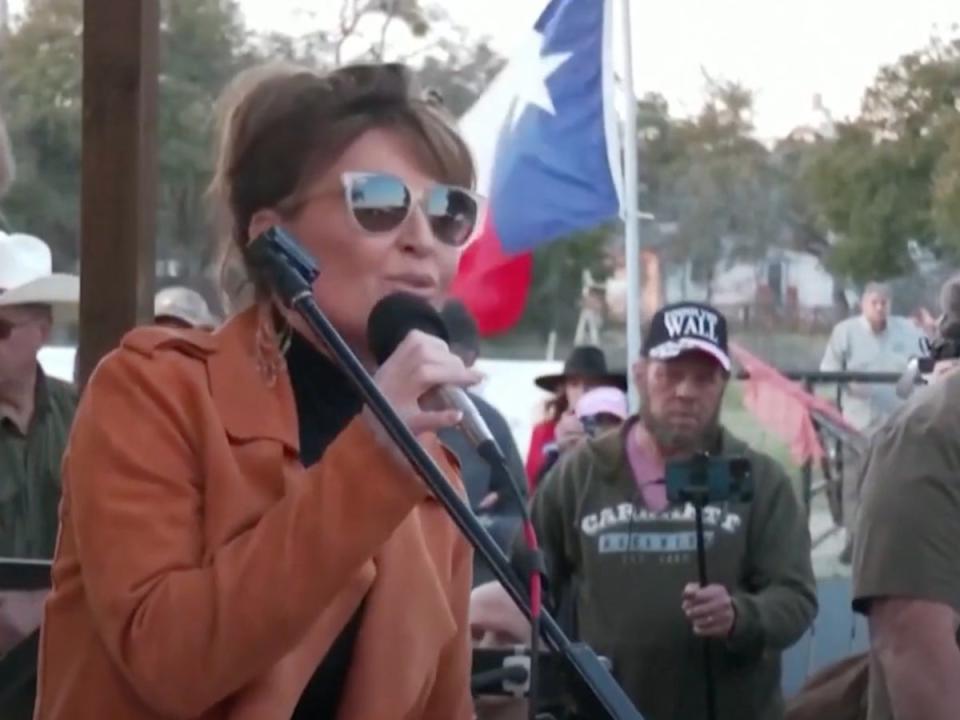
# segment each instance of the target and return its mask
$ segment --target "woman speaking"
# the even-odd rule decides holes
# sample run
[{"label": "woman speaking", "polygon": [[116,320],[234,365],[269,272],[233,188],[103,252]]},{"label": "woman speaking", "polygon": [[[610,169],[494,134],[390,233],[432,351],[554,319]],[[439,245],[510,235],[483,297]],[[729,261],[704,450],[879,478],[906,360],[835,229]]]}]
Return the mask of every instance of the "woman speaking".
[{"label": "woman speaking", "polygon": [[[470,549],[337,369],[252,275],[253,303],[214,333],[156,328],[135,329],[98,368],[85,390],[65,459],[61,528],[42,633],[37,718],[134,720],[192,718],[205,720],[470,718],[468,602],[471,566]],[[469,150],[437,111],[414,97],[402,66],[348,67],[323,76],[303,69],[262,68],[239,79],[227,97],[214,191],[229,222],[229,245],[235,253],[269,226],[282,225],[317,259],[321,272],[313,290],[320,307],[374,376],[381,391],[450,477],[456,477],[433,432],[459,420],[456,411],[424,412],[417,401],[437,384],[470,385],[479,380],[439,340],[414,332],[377,368],[364,338],[369,312],[383,296],[402,290],[439,303],[476,224],[478,209]]]}]

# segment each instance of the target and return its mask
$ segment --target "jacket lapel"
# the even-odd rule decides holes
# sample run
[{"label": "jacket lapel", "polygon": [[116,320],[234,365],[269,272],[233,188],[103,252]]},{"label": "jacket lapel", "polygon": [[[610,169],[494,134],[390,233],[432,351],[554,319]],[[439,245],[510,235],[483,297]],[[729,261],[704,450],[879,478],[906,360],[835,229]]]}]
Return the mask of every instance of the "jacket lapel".
[{"label": "jacket lapel", "polygon": [[[240,693],[230,711],[230,720],[259,720],[265,717],[289,717],[315,669],[365,597],[366,603],[339,717],[354,720],[378,717],[406,717],[424,702],[433,683],[437,654],[457,631],[443,584],[450,570],[410,559],[432,557],[422,525],[421,512],[445,512],[432,498],[407,518],[373,560],[367,562],[322,612],[299,644],[266,675]],[[299,465],[299,434],[294,398],[288,374],[283,370],[271,386],[258,369],[255,343],[258,315],[253,308],[238,315],[216,332],[216,348],[207,361],[211,394],[235,452],[245,452],[244,446],[266,438],[282,444],[284,452],[275,453],[286,490],[305,479]],[[456,459],[432,437],[425,443],[433,456],[456,466]],[[371,691],[370,680],[390,679],[389,686]],[[289,707],[279,707],[278,698],[289,699]],[[265,449],[260,447],[255,454],[260,457]],[[413,591],[417,601],[408,600]]]},{"label": "jacket lapel", "polygon": [[290,380],[284,368],[270,385],[258,367],[256,341],[258,314],[254,307],[236,316],[216,332],[217,348],[208,361],[209,380],[212,394],[228,435],[234,440],[240,442],[266,438],[280,442],[288,449],[299,454],[299,437],[295,407]]},{"label": "jacket lapel", "polygon": [[[296,408],[289,376],[284,368],[271,385],[258,368],[255,340],[258,320],[256,309],[250,309],[238,315],[218,330],[214,338],[216,350],[209,356],[207,363],[211,394],[235,454],[244,456],[242,465],[259,477],[251,478],[253,483],[272,477],[282,477],[282,486],[268,489],[261,502],[276,502],[276,493],[288,492],[306,478],[299,461],[299,433]],[[316,668],[369,591],[377,575],[375,564],[371,561],[365,564],[330,602],[301,640],[268,674],[241,692],[232,708],[230,720],[259,720],[266,717],[289,716]],[[278,697],[289,700],[289,707],[278,707]],[[264,440],[278,443],[279,447],[259,442]]]}]

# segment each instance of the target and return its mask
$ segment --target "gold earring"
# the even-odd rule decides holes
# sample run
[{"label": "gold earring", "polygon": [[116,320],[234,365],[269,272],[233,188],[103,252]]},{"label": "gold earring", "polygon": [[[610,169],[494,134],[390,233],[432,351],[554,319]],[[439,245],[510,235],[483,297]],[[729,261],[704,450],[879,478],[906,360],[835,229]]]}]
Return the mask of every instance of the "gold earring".
[{"label": "gold earring", "polygon": [[[286,371],[285,355],[291,340],[291,328],[275,311],[271,303],[262,301],[258,306],[258,321],[255,339],[255,354],[258,370],[269,387],[273,387],[278,376]],[[277,324],[282,322],[282,327],[278,329]]]}]

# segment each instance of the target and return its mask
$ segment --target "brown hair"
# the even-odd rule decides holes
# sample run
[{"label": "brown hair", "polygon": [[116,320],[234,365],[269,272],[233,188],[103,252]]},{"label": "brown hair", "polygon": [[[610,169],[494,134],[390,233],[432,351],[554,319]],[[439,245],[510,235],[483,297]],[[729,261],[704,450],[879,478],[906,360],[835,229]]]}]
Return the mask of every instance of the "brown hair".
[{"label": "brown hair", "polygon": [[421,161],[443,182],[472,188],[476,172],[467,146],[434,101],[419,99],[407,67],[397,64],[353,65],[323,74],[298,66],[274,64],[254,68],[240,74],[222,95],[220,105],[218,158],[211,190],[223,229],[221,251],[221,281],[225,295],[234,295],[238,289],[228,276],[241,269],[238,286],[253,280],[256,295],[264,293],[240,262],[252,216],[261,209],[274,208],[291,214],[299,209],[296,199],[305,186],[332,165],[349,146],[369,130],[387,128],[402,132],[412,139]]},{"label": "brown hair", "polygon": [[554,423],[558,422],[562,416],[566,413],[569,408],[569,403],[566,394],[565,389],[561,386],[551,399],[548,400],[545,407],[548,421]]}]

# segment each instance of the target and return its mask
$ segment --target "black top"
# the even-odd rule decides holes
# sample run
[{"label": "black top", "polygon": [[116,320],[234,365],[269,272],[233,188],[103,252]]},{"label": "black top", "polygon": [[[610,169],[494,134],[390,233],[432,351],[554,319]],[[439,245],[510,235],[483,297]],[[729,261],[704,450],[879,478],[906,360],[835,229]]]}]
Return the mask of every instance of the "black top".
[{"label": "black top", "polygon": [[[362,401],[343,372],[330,360],[294,332],[286,358],[297,409],[301,460],[304,467],[309,467],[318,461],[329,444],[362,409]],[[363,614],[364,602],[347,624],[315,671],[303,693],[292,716],[292,720],[327,720],[335,717],[341,700]]]}]

